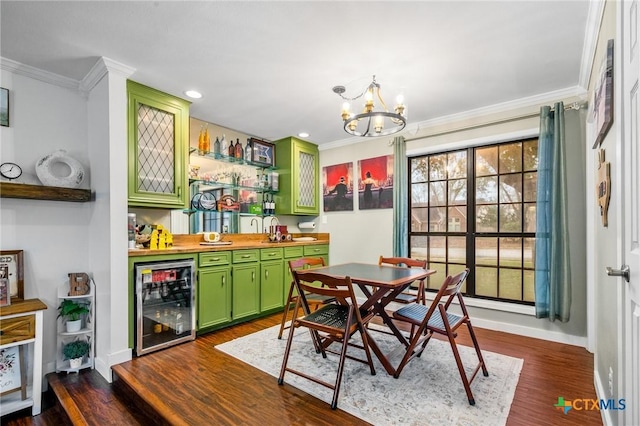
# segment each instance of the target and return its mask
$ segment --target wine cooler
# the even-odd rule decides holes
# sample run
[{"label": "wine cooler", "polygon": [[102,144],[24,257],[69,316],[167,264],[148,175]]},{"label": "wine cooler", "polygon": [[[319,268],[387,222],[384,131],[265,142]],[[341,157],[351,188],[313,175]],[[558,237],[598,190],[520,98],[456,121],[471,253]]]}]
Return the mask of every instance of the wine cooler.
[{"label": "wine cooler", "polygon": [[150,263],[135,263],[136,303],[135,309],[136,325],[136,332],[135,353],[139,356],[180,343],[195,339],[195,262],[191,259],[185,260]]}]

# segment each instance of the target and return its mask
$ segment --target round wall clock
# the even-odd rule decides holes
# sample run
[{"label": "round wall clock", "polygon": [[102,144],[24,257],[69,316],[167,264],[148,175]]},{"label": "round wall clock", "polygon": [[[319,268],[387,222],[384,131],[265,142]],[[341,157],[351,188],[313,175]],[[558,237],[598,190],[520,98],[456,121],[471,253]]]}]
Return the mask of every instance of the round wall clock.
[{"label": "round wall clock", "polygon": [[11,180],[16,179],[21,176],[22,172],[21,167],[17,164],[10,162],[5,162],[0,165],[0,175],[5,178]]}]

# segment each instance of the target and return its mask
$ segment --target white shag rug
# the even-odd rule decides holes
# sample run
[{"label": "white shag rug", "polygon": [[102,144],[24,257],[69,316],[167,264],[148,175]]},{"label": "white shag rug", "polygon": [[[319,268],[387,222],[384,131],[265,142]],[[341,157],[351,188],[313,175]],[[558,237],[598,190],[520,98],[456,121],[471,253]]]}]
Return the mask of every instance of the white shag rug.
[{"label": "white shag rug", "polygon": [[[398,379],[389,376],[373,354],[377,375],[372,376],[367,365],[347,358],[337,407],[374,425],[505,425],[523,364],[521,359],[486,351],[482,351],[489,373],[485,378],[480,371],[471,385],[475,400],[475,406],[469,405],[449,343],[433,338],[420,357],[409,362]],[[281,368],[288,329],[280,341],[277,337],[279,326],[275,326],[216,346],[220,350],[277,378]],[[330,383],[334,381],[337,368],[338,356],[328,353],[327,359],[316,353],[312,345],[309,332],[305,329],[296,329],[289,359],[289,367],[302,370],[322,377]],[[285,382],[330,404],[333,390],[287,372],[284,377]],[[371,332],[383,352],[389,354],[393,366],[397,366],[403,355],[402,347],[394,336],[376,332]],[[457,345],[468,374],[477,362],[474,349],[470,347]],[[364,351],[349,347],[349,351],[359,357],[364,357]],[[360,340],[357,332],[353,339]]]}]

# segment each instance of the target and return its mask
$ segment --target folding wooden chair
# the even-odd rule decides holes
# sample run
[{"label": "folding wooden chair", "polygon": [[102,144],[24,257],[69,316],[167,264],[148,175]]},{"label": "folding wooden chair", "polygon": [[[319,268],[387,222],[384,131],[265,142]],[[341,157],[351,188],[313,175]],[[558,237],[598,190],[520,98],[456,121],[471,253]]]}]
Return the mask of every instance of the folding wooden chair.
[{"label": "folding wooden chair", "polygon": [[[378,265],[391,265],[399,267],[410,267],[408,268],[416,267],[426,269],[427,261],[423,260],[401,257],[386,257],[380,256],[379,259]],[[417,294],[408,293],[408,289],[399,294],[395,297],[394,301],[401,303],[419,303],[426,304],[425,293],[424,279],[418,281],[418,287]]]},{"label": "folding wooden chair", "polygon": [[[288,338],[278,382],[281,386],[284,382],[284,376],[287,371],[334,390],[331,409],[336,409],[344,367],[344,363],[347,358],[369,365],[371,374],[375,376],[375,370],[365,329],[365,325],[374,315],[370,312],[362,312],[358,307],[356,298],[350,278],[346,277],[341,279],[314,272],[301,273],[300,271],[293,270],[294,280],[299,296],[296,301],[292,326]],[[330,383],[318,377],[287,367],[294,334],[297,327],[305,327],[309,329],[315,346],[320,349],[323,358],[327,358],[327,352],[340,355],[335,382]],[[308,301],[309,295],[319,295],[334,298],[336,302],[320,306],[317,310],[310,312]],[[355,347],[365,350],[366,360],[346,354],[349,346]],[[361,333],[362,345],[351,343],[350,338],[357,332]],[[341,343],[341,351],[335,351],[328,349],[332,343]],[[301,307],[307,313],[299,318],[297,314]],[[320,287],[311,284],[315,282],[323,283]]]},{"label": "folding wooden chair", "polygon": [[[293,277],[293,270],[305,269],[325,266],[323,257],[305,257],[288,261],[292,277]],[[291,308],[291,305],[296,303],[298,296],[295,286],[294,280],[292,279],[290,287],[285,305],[278,336],[281,340],[284,330],[289,328],[291,326],[286,326],[287,319]],[[334,301],[332,298],[318,295],[308,295],[307,299],[309,306],[315,310],[319,306]]]},{"label": "folding wooden chair", "polygon": [[[435,298],[429,307],[416,303],[402,307],[393,313],[393,319],[406,322],[418,328],[411,338],[405,354],[393,377],[398,378],[402,370],[410,360],[421,355],[434,333],[444,335],[448,338],[470,405],[476,405],[470,386],[481,368],[484,376],[488,376],[488,372],[463,299],[460,289],[470,270],[466,269],[453,277],[448,276],[443,283]],[[463,324],[467,326],[471,338],[479,361],[471,375],[467,376],[456,344],[457,330]],[[455,298],[458,302],[463,315],[458,315],[447,311]]]}]

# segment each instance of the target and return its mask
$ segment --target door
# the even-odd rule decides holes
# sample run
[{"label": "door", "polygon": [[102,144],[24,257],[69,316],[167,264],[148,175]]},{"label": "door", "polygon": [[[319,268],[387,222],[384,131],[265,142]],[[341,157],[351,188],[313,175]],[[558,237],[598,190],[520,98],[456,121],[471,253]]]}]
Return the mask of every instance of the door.
[{"label": "door", "polygon": [[231,322],[231,290],[230,267],[220,268],[202,268],[199,273],[198,298],[198,329],[201,329]]},{"label": "door", "polygon": [[640,408],[636,402],[640,400],[640,315],[640,164],[639,111],[638,98],[640,65],[638,1],[625,1],[618,3],[621,13],[619,22],[622,33],[622,41],[620,49],[622,82],[621,87],[622,116],[621,149],[621,160],[623,181],[621,230],[623,262],[630,267],[629,282],[624,278],[618,278],[619,285],[623,286],[622,333],[621,337],[622,352],[619,394],[626,400],[626,409],[619,412],[619,424],[630,425],[640,425]]}]

